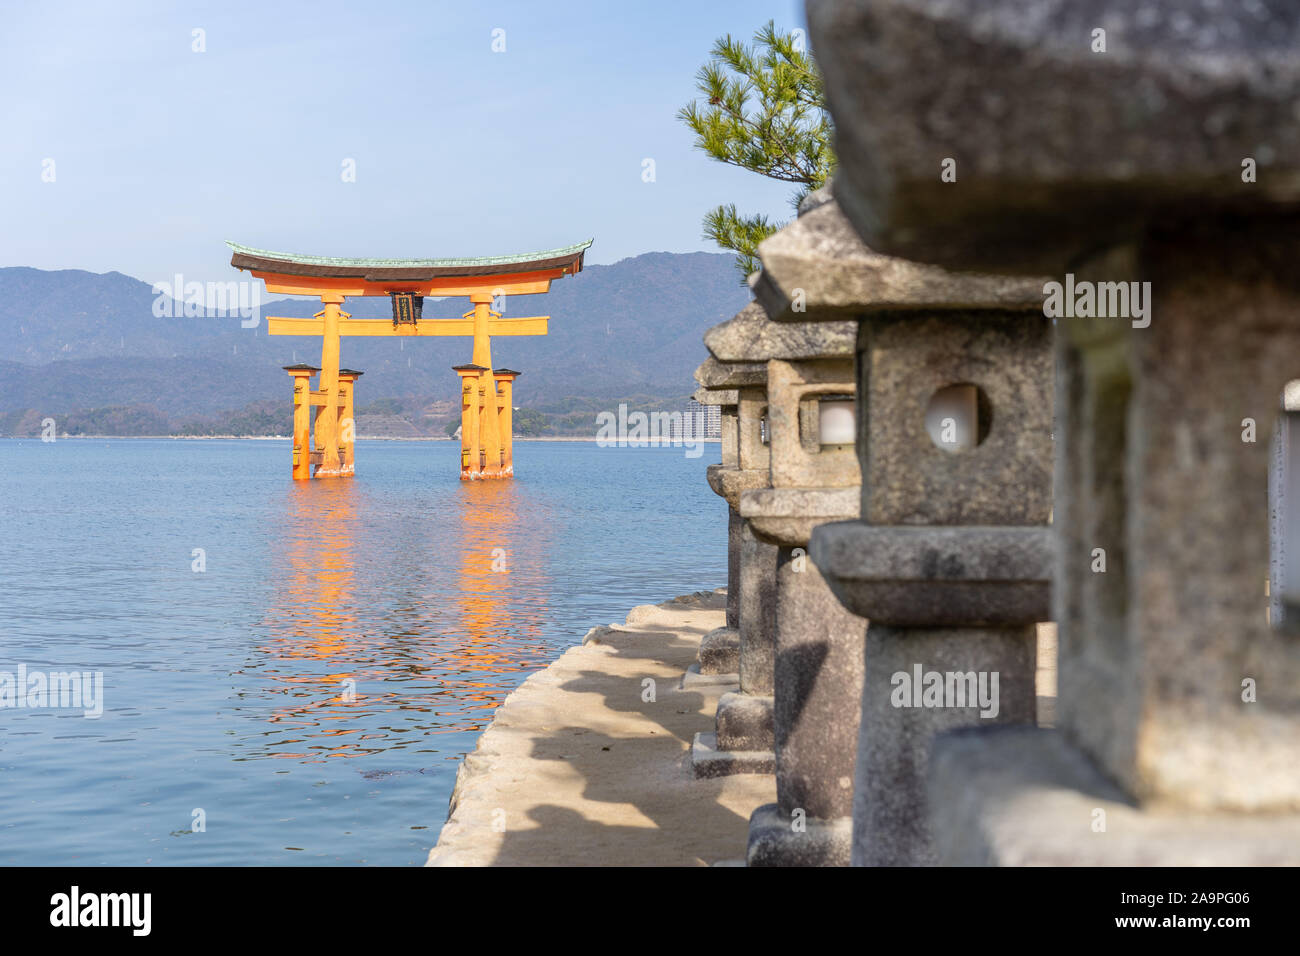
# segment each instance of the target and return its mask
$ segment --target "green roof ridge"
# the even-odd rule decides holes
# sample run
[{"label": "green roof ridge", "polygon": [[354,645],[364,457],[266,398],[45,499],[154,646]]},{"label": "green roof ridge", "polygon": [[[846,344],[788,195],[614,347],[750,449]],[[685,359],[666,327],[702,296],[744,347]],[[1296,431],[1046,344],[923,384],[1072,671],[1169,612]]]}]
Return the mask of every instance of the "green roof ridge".
[{"label": "green roof ridge", "polygon": [[549,250],[516,255],[480,257],[417,259],[384,258],[376,259],[331,257],[292,254],[248,247],[226,239],[226,243],[234,252],[256,257],[325,266],[373,268],[428,268],[499,265],[542,260],[585,251],[595,239],[589,239],[584,242]]}]

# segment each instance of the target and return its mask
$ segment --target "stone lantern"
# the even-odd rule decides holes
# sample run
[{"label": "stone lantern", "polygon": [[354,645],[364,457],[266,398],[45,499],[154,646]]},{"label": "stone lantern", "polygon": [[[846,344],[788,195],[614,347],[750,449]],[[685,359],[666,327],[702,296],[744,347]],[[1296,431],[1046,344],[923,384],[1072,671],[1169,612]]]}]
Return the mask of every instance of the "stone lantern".
[{"label": "stone lantern", "polygon": [[865,246],[834,201],[822,204],[760,246],[764,277],[758,294],[773,316],[791,322],[856,314],[857,452],[862,471],[860,520],[825,524],[812,531],[811,557],[844,607],[869,620],[856,766],[853,861],[860,865],[915,865],[935,862],[925,815],[925,770],[936,730],[993,723],[1034,723],[1037,624],[1049,617],[1052,388],[1051,327],[1041,310],[1040,282],[946,271],[875,253]]},{"label": "stone lantern", "polygon": [[[757,538],[750,523],[739,515],[740,495],[746,490],[768,486],[770,479],[766,361],[722,361],[712,356],[698,369],[697,378],[703,386],[734,386],[735,403],[732,418],[723,420],[723,462],[707,470],[709,486],[729,503],[736,550],[735,591],[738,603],[738,618],[735,690],[719,697],[714,733],[697,734],[691,747],[692,769],[698,778],[744,773],[772,773],[775,764],[772,717],[773,708],[772,685],[775,607],[776,546]],[[751,304],[731,321],[747,323],[762,319],[761,311]],[[716,631],[702,641],[702,658],[706,644]]]},{"label": "stone lantern", "polygon": [[[738,397],[737,389],[720,387],[712,388],[701,385],[692,396],[694,401],[703,406],[719,406],[721,461],[717,468],[736,468],[737,418]],[[738,629],[739,516],[734,507],[728,506],[728,561],[726,618],[725,629],[734,631]],[[698,382],[703,367],[694,373]]]},{"label": "stone lantern", "polygon": [[[1056,424],[1054,605],[1059,629],[1058,730],[1019,728],[960,731],[935,741],[927,803],[937,859],[952,864],[1151,865],[1300,864],[1300,646],[1270,606],[1270,567],[1300,543],[1288,539],[1291,522],[1288,385],[1300,377],[1300,292],[1294,263],[1300,254],[1300,67],[1295,59],[1300,9],[1276,3],[1209,6],[1157,0],[1131,6],[1094,0],[1048,5],[1027,21],[1020,1],[941,5],[915,0],[809,0],[809,21],[837,131],[846,212],[871,246],[953,267],[1048,273],[1042,307],[1055,318]],[[955,181],[940,181],[939,158],[955,156]],[[1110,39],[1111,54],[1091,50],[1098,28]]]},{"label": "stone lantern", "polygon": [[[847,726],[840,723],[845,699],[857,701],[861,684],[862,641],[867,623],[840,608],[807,556],[808,535],[815,524],[857,514],[859,471],[854,451],[852,350],[856,328],[847,321],[802,326],[778,325],[756,303],[705,334],[705,344],[718,361],[766,363],[769,485],[740,492],[740,514],[758,540],[776,548],[773,629],[765,655],[753,654],[761,667],[770,660],[772,695],[771,715],[778,803],[758,808],[751,819],[747,863],[755,865],[848,864],[849,824],[856,739],[856,707]],[[727,696],[720,702],[719,729],[724,726],[723,705],[734,703]]]},{"label": "stone lantern", "polygon": [[[741,629],[765,627],[759,580],[772,577],[761,572],[763,555],[755,553],[753,535],[746,530],[737,510],[740,489],[765,485],[768,479],[766,447],[759,439],[760,418],[765,411],[766,366],[761,363],[721,363],[710,357],[694,374],[701,387],[693,396],[701,405],[720,405],[722,461],[707,468],[707,479],[712,489],[728,503],[728,596],[726,625],[703,636],[698,663],[689,670],[682,686],[696,685],[708,678],[710,683],[737,683],[741,666]],[[730,760],[724,765],[706,755],[717,747],[714,735],[705,735],[706,740],[695,748],[695,773],[711,777],[722,772],[736,772]],[[765,563],[774,566],[774,557]]]}]

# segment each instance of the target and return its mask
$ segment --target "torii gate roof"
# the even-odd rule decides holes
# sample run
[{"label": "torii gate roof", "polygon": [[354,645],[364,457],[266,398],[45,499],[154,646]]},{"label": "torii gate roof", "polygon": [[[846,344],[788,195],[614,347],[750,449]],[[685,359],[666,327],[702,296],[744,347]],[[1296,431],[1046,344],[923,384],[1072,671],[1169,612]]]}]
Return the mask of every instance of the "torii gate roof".
[{"label": "torii gate roof", "polygon": [[584,253],[593,240],[559,248],[532,253],[478,258],[379,259],[328,257],[277,252],[249,247],[227,240],[227,244],[232,250],[231,266],[256,272],[324,278],[352,278],[367,281],[417,281],[435,278],[506,275],[547,271],[558,269],[564,274],[575,274],[582,270]]}]

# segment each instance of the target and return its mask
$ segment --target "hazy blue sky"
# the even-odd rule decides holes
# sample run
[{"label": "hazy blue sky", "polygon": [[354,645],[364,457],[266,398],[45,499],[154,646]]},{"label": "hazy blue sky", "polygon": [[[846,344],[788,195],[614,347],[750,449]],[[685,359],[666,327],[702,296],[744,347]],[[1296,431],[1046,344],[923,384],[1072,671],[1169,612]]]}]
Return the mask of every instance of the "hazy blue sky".
[{"label": "hazy blue sky", "polygon": [[[745,210],[787,217],[790,187],[706,159],[673,114],[694,95],[694,76],[716,36],[729,32],[747,37],[769,18],[785,29],[805,26],[800,0],[715,0],[472,2],[222,3],[6,3],[0,43],[0,129],[0,264],[123,272],[151,282],[181,272],[189,279],[233,279],[224,238],[266,248],[330,255],[410,256],[487,255],[551,248],[595,236],[588,263],[607,263],[647,251],[717,250],[700,236],[700,216],[715,203],[734,200]],[[505,29],[505,53],[492,52],[493,29]],[[341,181],[344,160],[356,160],[356,182]],[[655,160],[656,182],[641,181],[645,158]],[[196,27],[205,30],[206,53],[192,52]],[[41,181],[53,159],[54,182]]]}]

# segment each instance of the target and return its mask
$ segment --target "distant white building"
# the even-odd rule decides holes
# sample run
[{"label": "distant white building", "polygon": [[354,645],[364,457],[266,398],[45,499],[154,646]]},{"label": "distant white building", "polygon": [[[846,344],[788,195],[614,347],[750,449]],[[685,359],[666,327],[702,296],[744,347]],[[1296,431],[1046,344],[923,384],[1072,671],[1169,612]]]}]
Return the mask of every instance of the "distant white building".
[{"label": "distant white building", "polygon": [[673,441],[683,441],[705,439],[721,439],[721,426],[720,407],[716,405],[705,406],[690,398],[680,415],[672,415],[669,420],[671,432],[669,438]]}]

